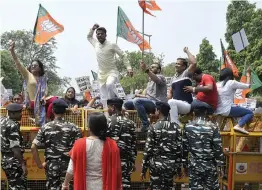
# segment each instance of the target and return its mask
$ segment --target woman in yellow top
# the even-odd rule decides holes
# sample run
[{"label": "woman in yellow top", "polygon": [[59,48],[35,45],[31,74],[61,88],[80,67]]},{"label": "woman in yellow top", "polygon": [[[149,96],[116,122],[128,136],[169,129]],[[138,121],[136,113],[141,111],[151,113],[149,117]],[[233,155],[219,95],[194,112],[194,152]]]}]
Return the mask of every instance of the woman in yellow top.
[{"label": "woman in yellow top", "polygon": [[16,43],[12,42],[10,48],[11,54],[20,73],[21,73],[25,80],[24,84],[24,88],[26,95],[26,103],[34,103],[34,112],[36,124],[42,126],[45,124],[45,99],[47,96],[48,91],[47,86],[47,80],[45,76],[44,67],[41,61],[37,60],[33,61],[27,70],[23,65],[22,65],[16,55],[14,50],[15,44]]}]

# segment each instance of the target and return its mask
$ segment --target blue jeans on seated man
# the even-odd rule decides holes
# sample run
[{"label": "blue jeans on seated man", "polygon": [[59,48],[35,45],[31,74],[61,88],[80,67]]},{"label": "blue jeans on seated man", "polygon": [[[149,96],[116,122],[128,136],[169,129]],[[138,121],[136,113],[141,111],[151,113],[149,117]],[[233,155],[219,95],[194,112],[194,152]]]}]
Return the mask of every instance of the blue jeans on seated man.
[{"label": "blue jeans on seated man", "polygon": [[208,115],[209,114],[213,114],[215,110],[214,109],[213,107],[205,102],[199,101],[201,100],[194,99],[192,103],[191,104],[191,108],[194,112],[194,109],[201,109],[199,108],[204,109],[206,109]]},{"label": "blue jeans on seated man", "polygon": [[136,109],[139,117],[141,121],[143,126],[142,127],[142,131],[146,131],[150,124],[148,120],[148,113],[155,113],[156,106],[155,105],[154,101],[151,100],[146,98],[135,98],[132,100],[130,100],[125,103],[124,104],[125,109],[128,110],[132,110]]},{"label": "blue jeans on seated man", "polygon": [[234,106],[233,108],[232,106],[229,114],[229,116],[234,117],[242,117],[238,123],[239,127],[243,127],[246,123],[252,120],[254,114],[253,113],[253,112],[248,109],[238,106]]}]

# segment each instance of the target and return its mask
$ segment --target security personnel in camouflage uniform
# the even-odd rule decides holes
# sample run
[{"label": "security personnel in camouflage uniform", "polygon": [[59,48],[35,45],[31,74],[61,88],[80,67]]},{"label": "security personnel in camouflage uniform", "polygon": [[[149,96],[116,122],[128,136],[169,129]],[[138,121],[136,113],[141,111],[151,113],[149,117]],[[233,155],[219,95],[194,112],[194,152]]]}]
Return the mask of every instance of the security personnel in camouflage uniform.
[{"label": "security personnel in camouflage uniform", "polygon": [[[64,120],[64,115],[68,106],[66,102],[62,99],[58,99],[53,102],[53,112],[55,116],[55,120],[46,124],[39,130],[37,135],[33,141],[31,147],[34,159],[36,163],[39,168],[45,168],[46,171],[47,183],[46,185],[48,190],[60,190],[61,188],[62,181],[65,176],[66,172],[69,162],[70,158],[68,154],[77,139],[81,138],[82,136],[81,130],[75,124],[68,122]],[[43,143],[45,147],[45,161],[42,165],[38,153],[37,146],[41,146]]]},{"label": "security personnel in camouflage uniform", "polygon": [[20,124],[17,122],[20,121],[22,117],[22,111],[23,107],[19,104],[14,103],[9,105],[5,108],[8,110],[8,117],[0,117],[1,139],[1,158],[2,156],[1,165],[7,177],[8,181],[8,190],[27,190],[26,184],[27,180],[26,179],[27,171],[25,162],[23,158],[24,149],[23,144],[23,138],[20,132]]},{"label": "security personnel in camouflage uniform", "polygon": [[171,123],[168,118],[170,107],[167,103],[161,102],[156,102],[156,114],[159,115],[159,119],[150,129],[146,143],[144,152],[144,156],[142,162],[142,167],[141,180],[145,179],[146,172],[149,167],[150,174],[150,188],[153,190],[171,190],[173,187],[173,178],[176,173],[178,168],[180,168],[181,164],[181,157],[182,139],[179,127],[176,123]]},{"label": "security personnel in camouflage uniform", "polygon": [[[222,166],[224,159],[222,147],[222,143],[218,127],[214,124],[210,122],[205,120],[205,114],[206,110],[194,110],[196,117],[193,121],[187,124],[184,129],[183,136],[183,153],[182,160],[185,170],[187,176],[187,167],[189,170],[189,186],[191,190],[202,190],[200,189],[209,190],[220,190],[218,179],[217,167]],[[188,158],[188,153],[191,155]]]},{"label": "security personnel in camouflage uniform", "polygon": [[108,129],[107,136],[110,137],[116,141],[120,150],[121,161],[122,171],[122,178],[123,190],[130,189],[131,187],[131,175],[132,171],[135,169],[135,162],[137,153],[136,148],[136,143],[135,126],[134,122],[122,115],[122,110],[123,100],[122,100],[118,98],[113,98],[115,99],[111,99],[107,100],[108,110],[108,112],[110,116],[108,119]]}]

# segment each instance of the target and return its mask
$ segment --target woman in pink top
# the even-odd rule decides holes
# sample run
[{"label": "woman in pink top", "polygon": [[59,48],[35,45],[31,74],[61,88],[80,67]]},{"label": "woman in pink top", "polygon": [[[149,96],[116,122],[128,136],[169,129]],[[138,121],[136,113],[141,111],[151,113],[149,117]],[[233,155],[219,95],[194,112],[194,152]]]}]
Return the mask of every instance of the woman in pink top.
[{"label": "woman in pink top", "polygon": [[42,126],[45,124],[45,99],[47,95],[48,91],[47,86],[47,80],[45,76],[44,67],[42,62],[38,60],[33,61],[27,70],[23,65],[22,65],[16,55],[14,50],[15,46],[15,42],[12,42],[10,48],[11,54],[20,73],[21,73],[25,80],[24,85],[23,84],[25,91],[26,94],[25,99],[26,102],[29,106],[33,101],[34,109],[35,121],[37,125]]}]

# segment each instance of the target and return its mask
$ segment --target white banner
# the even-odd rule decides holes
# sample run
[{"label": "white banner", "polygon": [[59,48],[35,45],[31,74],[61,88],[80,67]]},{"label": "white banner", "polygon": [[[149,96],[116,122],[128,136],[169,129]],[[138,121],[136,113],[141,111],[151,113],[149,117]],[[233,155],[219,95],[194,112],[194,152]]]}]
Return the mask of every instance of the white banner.
[{"label": "white banner", "polygon": [[165,77],[167,86],[167,88],[171,87],[172,82],[172,78],[174,77]]},{"label": "white banner", "polygon": [[78,86],[81,92],[85,91],[86,90],[91,90],[91,85],[89,76],[85,76],[81,77],[75,78]]},{"label": "white banner", "polygon": [[118,94],[118,98],[125,98],[126,96],[126,95],[123,88],[120,83],[116,83],[115,86]]}]

